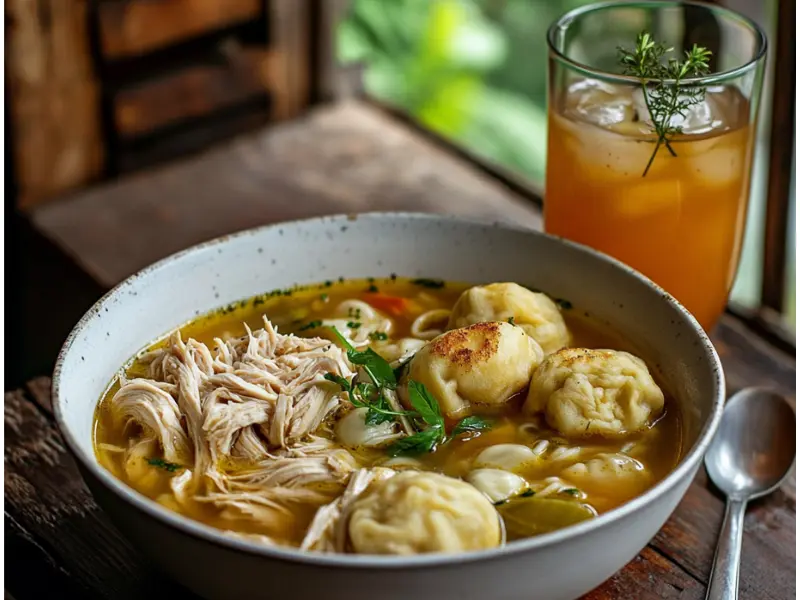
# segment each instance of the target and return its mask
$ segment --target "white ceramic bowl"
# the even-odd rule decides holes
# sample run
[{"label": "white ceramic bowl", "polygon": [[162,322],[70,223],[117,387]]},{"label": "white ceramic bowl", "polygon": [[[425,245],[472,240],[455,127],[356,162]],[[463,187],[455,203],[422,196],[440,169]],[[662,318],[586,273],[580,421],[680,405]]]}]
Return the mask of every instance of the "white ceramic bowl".
[{"label": "white ceramic bowl", "polygon": [[[720,418],[725,393],[721,367],[714,348],[696,321],[670,296],[633,270],[590,249],[533,231],[431,215],[376,213],[356,217],[336,216],[268,226],[205,243],[165,259],[120,284],[93,307],[72,331],[59,356],[53,380],[53,399],[58,423],[95,497],[121,531],[168,574],[205,598],[225,600],[275,598],[366,600],[391,599],[571,600],[595,587],[632,559],[658,531],[690,485]],[[224,304],[273,289],[343,277],[385,276],[389,274],[481,283],[510,280],[535,286],[610,324],[635,344],[650,364],[658,368],[684,408],[686,451],[677,469],[647,493],[598,518],[568,528],[492,550],[458,555],[421,555],[407,558],[310,554],[266,547],[228,537],[215,529],[181,517],[132,490],[98,465],[92,447],[93,410],[116,371],[138,350],[181,323]]]}]

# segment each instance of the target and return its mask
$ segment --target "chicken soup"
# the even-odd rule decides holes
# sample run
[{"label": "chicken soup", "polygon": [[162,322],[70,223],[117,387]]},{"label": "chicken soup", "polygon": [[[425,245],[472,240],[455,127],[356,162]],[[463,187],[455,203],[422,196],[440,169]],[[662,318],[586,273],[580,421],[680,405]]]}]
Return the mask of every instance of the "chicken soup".
[{"label": "chicken soup", "polygon": [[477,550],[566,527],[615,508],[647,490],[673,469],[681,454],[680,414],[676,402],[630,344],[564,301],[511,282],[474,286],[424,279],[392,278],[342,281],[273,292],[234,304],[187,323],[133,358],[108,388],[96,411],[95,448],[100,463],[132,488],[174,511],[237,536],[310,551],[394,555]]}]

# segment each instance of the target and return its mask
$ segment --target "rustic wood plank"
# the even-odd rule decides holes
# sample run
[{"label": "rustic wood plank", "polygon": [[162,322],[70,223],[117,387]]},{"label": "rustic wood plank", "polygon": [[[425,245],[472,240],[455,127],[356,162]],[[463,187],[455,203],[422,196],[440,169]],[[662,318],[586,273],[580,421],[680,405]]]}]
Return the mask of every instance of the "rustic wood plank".
[{"label": "rustic wood plank", "polygon": [[161,76],[121,90],[115,95],[114,108],[115,122],[121,138],[136,137],[173,124],[213,113],[267,93],[270,81],[269,68],[269,52],[264,48],[255,47],[241,48],[233,45],[226,60],[194,65]]},{"label": "rustic wood plank", "polygon": [[88,191],[31,213],[36,228],[59,245],[99,282],[108,288],[150,263],[176,251],[211,238],[261,224],[316,215],[373,210],[411,210],[465,215],[538,227],[542,223],[537,209],[464,161],[452,157],[429,141],[422,140],[376,109],[355,102],[322,108],[301,119],[255,133],[183,162]]},{"label": "rustic wood plank", "polygon": [[[10,524],[17,528],[17,538],[25,537],[55,563],[60,571],[83,590],[81,597],[139,600],[146,597],[189,599],[195,597],[175,584],[156,574],[110,523],[94,502],[85,486],[72,458],[66,449],[54,424],[40,412],[34,404],[26,399],[22,391],[6,392],[4,399],[4,431],[5,437],[4,476],[5,518],[7,530]],[[15,589],[20,599],[43,596],[23,596]]]},{"label": "rustic wood plank", "polygon": [[104,157],[99,110],[99,86],[93,71],[89,42],[87,0],[10,0],[5,4],[6,26],[6,78],[9,94],[13,151],[20,206],[31,206],[65,191],[82,185],[96,178],[102,170]]},{"label": "rustic wood plank", "polygon": [[237,136],[261,129],[269,122],[269,99],[265,97],[255,97],[245,102],[222,108],[210,115],[204,115],[189,121],[181,121],[159,130],[155,134],[122,140],[116,165],[122,175],[151,168],[158,168],[169,162],[193,156],[213,145],[228,142]]},{"label": "rustic wood plank", "polygon": [[214,30],[255,19],[261,14],[263,0],[118,0],[98,3],[98,14],[101,45],[104,56],[109,60],[138,55]]},{"label": "rustic wood plank", "polygon": [[275,120],[283,120],[297,116],[305,109],[309,102],[311,84],[310,80],[311,60],[311,0],[267,0],[270,47],[272,51],[270,72],[273,97],[273,110],[272,115]]},{"label": "rustic wood plank", "polygon": [[671,560],[655,551],[650,547],[646,547],[636,558],[599,587],[584,596],[581,600],[618,600],[622,599],[649,600],[673,599],[680,600],[702,599],[705,595],[705,586],[676,566]]},{"label": "rustic wood plank", "polygon": [[49,416],[53,416],[53,410],[51,402],[51,378],[44,376],[32,379],[26,383],[26,391],[42,411]]},{"label": "rustic wood plank", "polygon": [[[783,599],[796,597],[795,567],[796,555],[796,508],[794,498],[781,491],[765,499],[751,504],[746,515],[742,562],[740,576],[740,593],[743,598]],[[652,542],[652,546],[675,561],[687,572],[702,582],[707,582],[710,574],[717,537],[724,513],[724,501],[710,486],[705,472],[701,471],[679,506]]]},{"label": "rustic wood plank", "polygon": [[325,101],[334,101],[352,97],[363,91],[361,74],[362,70],[361,66],[345,65],[338,60],[336,35],[339,25],[346,17],[352,6],[351,0],[327,0],[319,3],[319,14],[318,23],[314,34],[318,41],[316,52],[316,81],[312,82],[315,99]]}]

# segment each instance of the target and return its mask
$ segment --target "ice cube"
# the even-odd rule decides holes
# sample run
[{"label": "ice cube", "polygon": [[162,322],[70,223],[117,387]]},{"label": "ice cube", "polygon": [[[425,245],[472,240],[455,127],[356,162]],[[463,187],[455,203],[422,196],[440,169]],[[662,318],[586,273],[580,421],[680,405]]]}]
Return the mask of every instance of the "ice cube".
[{"label": "ice cube", "polygon": [[[728,140],[722,140],[721,138],[739,134],[739,132],[732,132],[714,139],[720,141],[706,151],[693,153],[689,158],[692,175],[703,185],[711,187],[719,187],[726,186],[741,180],[746,175],[745,163],[746,145],[745,141],[739,144],[732,143]],[[683,146],[690,146],[696,143],[692,142]]]},{"label": "ice cube", "polygon": [[[593,177],[599,177],[604,180],[640,178],[655,148],[653,141],[645,141],[633,133],[617,132],[621,128],[629,126],[633,128],[635,124],[618,123],[610,131],[559,118],[559,128],[563,133],[562,142],[583,168],[592,170]],[[656,174],[666,166],[666,160],[659,155],[651,166],[649,173]],[[659,154],[666,153],[665,149],[661,147]]]},{"label": "ice cube", "polygon": [[[669,126],[681,128],[683,134],[702,134],[721,128],[724,124],[723,117],[724,113],[720,105],[720,98],[709,93],[698,103],[688,107],[681,113],[677,112],[670,117]],[[648,132],[652,132],[652,119],[645,99],[643,90],[637,89],[631,95],[632,106],[640,122],[647,127]],[[677,101],[682,102],[690,99],[689,94],[680,94]],[[650,100],[651,106],[653,102],[651,95]]]},{"label": "ice cube", "polygon": [[[670,119],[668,124],[672,127],[680,127],[682,134],[700,134],[709,132],[720,125],[719,120],[715,119],[714,112],[712,109],[710,98],[706,98],[698,103],[690,106],[681,113],[675,113]],[[677,99],[681,102],[689,99],[690,97],[686,95],[680,95]]]},{"label": "ice cube", "polygon": [[596,80],[584,79],[574,83],[569,87],[566,104],[566,114],[601,127],[608,127],[618,123],[632,121],[634,117],[630,95],[627,90]]}]

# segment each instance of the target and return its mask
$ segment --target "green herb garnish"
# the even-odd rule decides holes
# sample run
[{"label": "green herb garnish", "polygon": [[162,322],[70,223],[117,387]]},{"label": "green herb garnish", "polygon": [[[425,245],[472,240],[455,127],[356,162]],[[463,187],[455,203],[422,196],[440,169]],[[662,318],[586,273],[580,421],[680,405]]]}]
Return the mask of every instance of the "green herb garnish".
[{"label": "green herb garnish", "polygon": [[340,332],[335,328],[331,326],[331,330],[339,341],[345,348],[349,359],[352,363],[363,367],[375,386],[379,388],[385,387],[395,390],[397,383],[393,370],[387,361],[373,350],[369,348],[363,352],[356,350]]},{"label": "green herb garnish", "polygon": [[675,58],[662,59],[674,49],[661,43],[656,43],[649,33],[643,32],[637,36],[635,49],[631,51],[618,46],[619,60],[624,74],[634,76],[640,80],[645,102],[651,119],[653,132],[658,136],[656,146],[641,176],[646,176],[661,145],[665,146],[672,156],[678,156],[670,144],[672,136],[682,133],[682,126],[670,124],[676,116],[685,117],[689,108],[703,101],[705,94],[705,87],[680,85],[684,80],[709,74],[709,62],[712,52],[695,44],[691,50],[685,52],[685,60],[681,61]]},{"label": "green herb garnish", "polygon": [[[406,416],[422,422],[418,431],[393,443],[388,449],[390,456],[415,455],[431,452],[440,444],[448,440],[445,431],[445,421],[437,401],[422,383],[412,380],[408,380],[408,394],[413,410],[403,411],[392,410],[384,394],[384,390],[395,390],[400,371],[406,363],[393,370],[387,361],[371,349],[357,351],[337,329],[331,327],[332,332],[345,349],[350,362],[363,368],[372,382],[353,383],[334,373],[329,373],[324,376],[326,380],[339,384],[348,394],[351,404],[359,408],[364,407],[368,409],[365,421],[369,426],[392,420],[399,416]],[[466,417],[456,424],[449,439],[464,432],[479,431],[490,428],[488,423],[479,417]]]},{"label": "green herb garnish", "polygon": [[414,434],[399,440],[391,445],[388,450],[390,456],[409,455],[418,455],[433,451],[437,445],[444,440],[445,423],[437,401],[430,393],[424,385],[416,381],[410,380],[408,384],[409,401],[415,410],[418,416],[428,427]]},{"label": "green herb garnish", "polygon": [[519,497],[530,497],[535,495],[535,491],[529,488],[519,494]]},{"label": "green herb garnish", "polygon": [[512,325],[515,325],[515,318],[512,316],[507,319],[507,322]]},{"label": "green herb garnish", "polygon": [[489,428],[490,424],[479,417],[473,416],[464,418],[456,424],[449,437],[445,435],[445,422],[440,410],[438,403],[424,385],[411,379],[408,383],[409,400],[418,415],[428,427],[412,435],[397,441],[388,448],[391,456],[408,455],[416,455],[431,452],[440,444],[450,441],[456,436],[462,433],[474,431],[481,431]]},{"label": "green herb garnish", "polygon": [[181,465],[166,461],[160,458],[151,458],[147,460],[148,464],[160,468],[172,473],[183,467]]},{"label": "green herb garnish", "polygon": [[376,293],[380,290],[379,289],[376,285],[372,284],[368,287],[367,291],[371,293]]},{"label": "green herb garnish", "polygon": [[442,439],[443,435],[442,429],[438,427],[430,427],[414,434],[400,439],[393,443],[387,450],[388,454],[393,457],[400,456],[413,456],[428,453],[433,451]]},{"label": "green herb garnish", "polygon": [[327,380],[337,384],[348,394],[349,400],[354,407],[368,409],[365,419],[366,425],[374,425],[393,420],[398,416],[409,414],[409,411],[393,411],[379,388],[373,384],[364,382],[354,384],[343,377],[334,373],[328,373],[323,376]]},{"label": "green herb garnish", "polygon": [[418,278],[411,281],[412,284],[428,288],[435,289],[439,289],[444,287],[446,283],[442,280],[425,278]]},{"label": "green herb garnish", "polygon": [[346,323],[346,326],[351,329],[357,329],[361,327],[361,322],[350,321]]},{"label": "green herb garnish", "polygon": [[324,302],[327,302],[329,298],[329,296],[327,293],[324,293],[320,294],[320,300]]},{"label": "green herb garnish", "polygon": [[492,424],[478,416],[469,416],[461,420],[453,429],[450,435],[450,440],[463,433],[484,431],[490,428]]},{"label": "green herb garnish", "polygon": [[425,423],[432,426],[444,427],[444,419],[441,413],[438,403],[423,384],[413,380],[408,381],[408,389],[409,401]]},{"label": "green herb garnish", "polygon": [[567,489],[561,490],[561,493],[567,494],[571,496],[576,497],[580,495],[580,491],[578,489],[574,488],[571,488]]},{"label": "green herb garnish", "polygon": [[388,339],[388,334],[384,332],[370,332],[369,335],[370,340],[375,341],[384,341]]},{"label": "green herb garnish", "polygon": [[304,331],[317,328],[321,326],[323,321],[319,320],[314,320],[307,323],[299,328],[299,331]]}]

